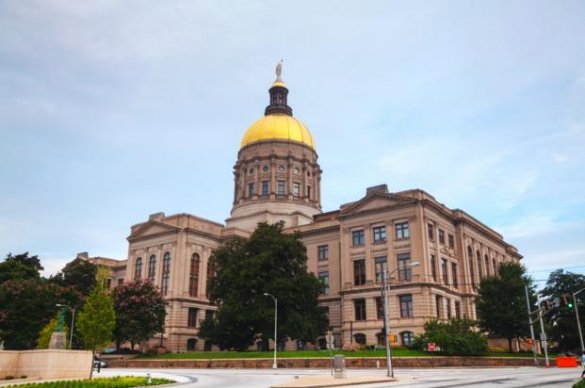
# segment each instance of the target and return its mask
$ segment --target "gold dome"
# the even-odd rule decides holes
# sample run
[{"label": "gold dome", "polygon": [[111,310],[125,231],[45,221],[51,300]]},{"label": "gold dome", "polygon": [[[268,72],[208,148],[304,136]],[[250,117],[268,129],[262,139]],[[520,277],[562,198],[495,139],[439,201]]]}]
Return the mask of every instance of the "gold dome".
[{"label": "gold dome", "polygon": [[294,141],[302,143],[315,150],[315,146],[312,135],[305,125],[295,118],[286,114],[269,114],[259,119],[250,126],[244,135],[241,142],[241,148],[256,142],[266,140],[277,140]]}]

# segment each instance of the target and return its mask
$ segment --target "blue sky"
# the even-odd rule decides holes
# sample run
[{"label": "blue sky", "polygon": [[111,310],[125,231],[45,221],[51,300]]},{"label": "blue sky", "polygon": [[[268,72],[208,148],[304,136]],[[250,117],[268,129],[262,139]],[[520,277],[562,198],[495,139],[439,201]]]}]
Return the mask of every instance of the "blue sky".
[{"label": "blue sky", "polygon": [[392,192],[421,187],[451,208],[461,208],[503,234],[525,257],[524,263],[535,279],[545,279],[549,271],[560,268],[585,274],[585,3],[581,1],[244,1],[131,1],[7,0],[0,3],[0,224],[0,255],[27,251],[40,256],[49,274],[56,271],[82,251],[115,258],[126,257],[129,228],[155,212],[187,212],[220,222],[228,218],[232,199],[232,171],[242,134],[264,112],[277,61],[284,59],[283,78],[290,88],[289,101],[295,115],[312,130],[323,171],[323,210],[335,210],[340,204],[362,198],[366,187],[386,182]]}]

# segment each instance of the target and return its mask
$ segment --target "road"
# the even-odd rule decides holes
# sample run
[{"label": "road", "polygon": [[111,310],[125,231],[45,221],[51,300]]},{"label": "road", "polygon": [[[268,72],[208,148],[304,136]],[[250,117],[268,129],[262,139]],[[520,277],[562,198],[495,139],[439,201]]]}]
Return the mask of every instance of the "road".
[{"label": "road", "polygon": [[[362,385],[356,386],[362,388],[406,387],[429,388],[466,387],[493,387],[512,388],[547,387],[570,387],[580,379],[581,368],[547,368],[519,367],[517,368],[447,368],[425,369],[395,369],[396,382]],[[326,375],[331,372],[327,370],[305,369],[280,369],[276,370],[264,369],[142,369],[114,369],[106,368],[98,376],[127,375],[144,375],[149,372],[152,376],[172,378],[178,380],[181,387],[198,388],[264,388],[294,380],[295,377]],[[352,369],[347,371],[347,375],[352,377],[359,376],[385,375],[385,370],[381,369]]]}]

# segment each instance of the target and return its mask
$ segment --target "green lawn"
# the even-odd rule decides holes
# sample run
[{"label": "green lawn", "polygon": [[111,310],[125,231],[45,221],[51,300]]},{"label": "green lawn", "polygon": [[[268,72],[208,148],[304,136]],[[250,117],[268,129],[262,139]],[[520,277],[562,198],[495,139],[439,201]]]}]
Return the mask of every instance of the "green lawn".
[{"label": "green lawn", "polygon": [[[254,358],[262,358],[269,359],[273,357],[274,353],[270,352],[248,351],[244,352],[228,351],[221,351],[217,352],[201,352],[171,353],[153,356],[149,355],[140,356],[140,358],[157,359],[231,359]],[[287,351],[277,352],[277,358],[325,358],[330,356],[329,351],[323,350],[308,350],[304,351]],[[367,350],[354,352],[348,351],[334,351],[333,354],[342,354],[348,357],[385,357],[385,349],[379,350]],[[433,355],[429,353],[421,351],[401,348],[396,348],[392,350],[392,357],[428,357]],[[532,353],[518,353],[488,352],[483,356],[492,357],[532,357]]]}]

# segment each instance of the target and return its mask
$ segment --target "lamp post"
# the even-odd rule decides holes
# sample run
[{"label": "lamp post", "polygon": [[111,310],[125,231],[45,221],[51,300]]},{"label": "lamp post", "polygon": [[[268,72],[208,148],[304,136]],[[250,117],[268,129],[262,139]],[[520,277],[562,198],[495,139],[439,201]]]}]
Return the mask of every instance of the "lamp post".
[{"label": "lamp post", "polygon": [[[390,333],[389,316],[388,297],[390,290],[390,285],[389,280],[391,275],[395,272],[401,268],[397,268],[390,272],[389,273],[386,269],[383,273],[382,294],[384,305],[384,323],[386,339],[386,351],[387,373],[387,377],[394,377],[393,372],[391,354],[391,349],[389,337]],[[417,260],[408,264],[403,270],[411,268],[419,265],[420,264]]]},{"label": "lamp post", "polygon": [[585,291],[585,287],[576,292],[572,293],[575,310],[577,324],[579,337],[580,339],[581,350],[582,354],[585,353],[585,347],[583,337],[580,320],[578,309],[578,305],[576,297],[576,295],[582,292],[583,291]]},{"label": "lamp post", "polygon": [[275,369],[277,368],[276,356],[277,352],[277,298],[273,295],[268,293],[264,293],[265,296],[267,296],[271,297],[274,301],[275,306],[274,327],[274,355],[273,364],[272,368]]},{"label": "lamp post", "polygon": [[72,340],[74,327],[75,317],[75,309],[68,305],[62,304],[56,304],[56,307],[67,308],[71,311],[72,315],[71,322],[70,334],[69,345],[69,349],[72,349]]}]

